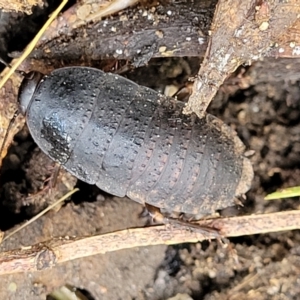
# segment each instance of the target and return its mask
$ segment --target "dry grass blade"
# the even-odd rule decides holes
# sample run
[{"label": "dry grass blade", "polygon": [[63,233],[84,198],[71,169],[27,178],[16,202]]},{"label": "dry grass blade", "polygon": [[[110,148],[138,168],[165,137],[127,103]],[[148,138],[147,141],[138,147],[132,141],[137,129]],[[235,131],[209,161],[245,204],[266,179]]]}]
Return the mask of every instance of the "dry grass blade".
[{"label": "dry grass blade", "polygon": [[61,4],[59,6],[53,13],[38,33],[27,47],[20,57],[15,61],[9,70],[0,81],[0,89],[3,87],[6,82],[10,77],[17,69],[30,53],[31,53],[38,41],[41,37],[45,31],[57,16],[69,0],[63,0]]},{"label": "dry grass blade", "polygon": [[[42,216],[47,212],[52,209],[60,203],[61,203],[64,201],[79,190],[77,187],[62,197],[42,211],[27,222],[22,225],[3,238],[2,241],[6,240],[7,239],[15,234],[27,226],[35,221]],[[0,241],[1,243],[1,239]]]}]

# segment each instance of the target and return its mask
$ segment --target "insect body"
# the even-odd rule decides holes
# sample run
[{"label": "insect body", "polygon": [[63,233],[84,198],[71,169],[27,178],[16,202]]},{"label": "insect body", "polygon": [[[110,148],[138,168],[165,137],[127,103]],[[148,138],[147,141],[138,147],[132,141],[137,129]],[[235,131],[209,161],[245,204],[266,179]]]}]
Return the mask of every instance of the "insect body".
[{"label": "insect body", "polygon": [[38,73],[33,73],[33,80],[24,79],[20,89],[19,100],[23,111],[26,115],[28,127],[35,141],[44,152],[78,178],[90,184],[95,184],[104,191],[121,197],[126,195],[133,200],[155,206],[170,212],[180,212],[205,215],[234,204],[235,197],[245,193],[250,188],[253,172],[249,160],[243,156],[244,147],[234,132],[220,120],[210,115],[200,120],[195,116],[182,115],[184,104],[173,99],[163,96],[155,91],[137,84],[120,76],[85,67],[70,67],[56,70],[49,75],[43,77]]}]

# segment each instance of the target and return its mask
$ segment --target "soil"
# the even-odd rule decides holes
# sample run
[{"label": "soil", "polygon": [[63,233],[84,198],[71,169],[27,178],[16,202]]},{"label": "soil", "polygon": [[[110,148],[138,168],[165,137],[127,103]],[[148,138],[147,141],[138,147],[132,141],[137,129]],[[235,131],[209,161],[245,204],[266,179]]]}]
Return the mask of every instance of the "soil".
[{"label": "soil", "polygon": [[[0,282],[0,299],[54,299],[50,294],[61,286],[68,285],[81,291],[85,296],[79,299],[178,299],[298,299],[300,292],[299,278],[300,268],[300,233],[296,231],[242,237],[230,239],[230,244],[225,247],[216,241],[170,246],[152,246],[125,250],[83,258],[61,264],[48,271],[2,275]],[[248,150],[254,150],[251,160],[256,175],[243,207],[235,207],[224,210],[221,215],[232,215],[262,213],[294,209],[298,208],[300,202],[297,198],[267,202],[263,199],[266,194],[280,188],[298,185],[300,180],[300,88],[298,80],[256,80],[261,70],[261,62],[250,66],[241,68],[225,82],[209,108],[209,112],[217,116],[236,130]],[[4,251],[30,245],[58,236],[87,236],[132,227],[141,227],[149,224],[149,218],[143,214],[142,206],[126,198],[113,197],[92,186],[79,182],[80,192],[58,210],[50,212],[0,245],[0,250]],[[73,179],[66,172],[61,171],[54,189],[46,181],[53,173],[53,164],[36,146],[25,128],[14,140],[1,171],[0,230],[8,230],[28,219],[55,200],[59,193],[64,194]],[[123,74],[140,84],[162,91],[168,86],[182,87],[188,83],[188,79],[196,74],[200,63],[198,59],[153,59],[148,66]]]},{"label": "soil", "polygon": [[[1,276],[1,299],[43,299],[55,289],[65,284],[78,288],[90,295],[90,299],[167,299],[177,295],[177,299],[296,299],[300,291],[298,281],[299,274],[300,236],[298,231],[286,232],[236,238],[230,239],[230,249],[222,247],[217,241],[171,246],[154,246],[120,251],[72,261],[58,266],[51,270],[36,273]],[[249,150],[255,151],[251,159],[255,172],[255,177],[244,207],[235,207],[223,211],[223,215],[270,212],[298,208],[298,199],[267,202],[263,200],[264,195],[281,187],[294,186],[299,183],[300,141],[299,82],[262,82],[243,90],[238,89],[230,78],[224,85],[213,102],[209,110],[235,129]],[[71,235],[81,236],[112,231],[125,228],[145,225],[149,220],[141,215],[143,207],[128,199],[121,199],[104,194],[96,188],[79,182],[81,192],[57,212],[53,211],[16,235],[2,245],[2,250],[17,248],[21,245],[29,245],[56,236]],[[53,163],[38,150],[25,129],[15,138],[2,170],[1,229],[4,230],[34,215],[47,205],[37,193],[45,186],[44,179],[50,176]],[[197,69],[198,62],[193,59],[159,59],[152,62],[149,67],[136,70],[127,75],[139,83],[161,90],[167,85],[182,85]],[[35,195],[28,199],[27,194]],[[251,68],[248,73],[255,74]],[[157,80],[158,73],[162,80]]]}]

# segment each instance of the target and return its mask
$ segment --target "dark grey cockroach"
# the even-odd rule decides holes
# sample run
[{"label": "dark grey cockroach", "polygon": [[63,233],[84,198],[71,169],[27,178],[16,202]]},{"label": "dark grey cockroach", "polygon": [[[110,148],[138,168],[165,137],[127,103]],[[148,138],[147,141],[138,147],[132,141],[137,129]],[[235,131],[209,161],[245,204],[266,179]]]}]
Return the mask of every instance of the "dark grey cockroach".
[{"label": "dark grey cockroach", "polygon": [[69,67],[53,71],[50,75],[44,76],[36,72],[31,73],[32,79],[24,78],[20,89],[19,98],[22,111],[26,114],[28,127],[35,141],[44,152],[78,178],[90,184],[95,184],[101,189],[111,194],[122,197],[126,195],[133,200],[152,205],[169,212],[182,212],[190,214],[205,215],[235,204],[235,197],[244,194],[250,188],[253,172],[249,160],[243,156],[244,146],[234,132],[220,120],[208,114],[204,119],[182,114],[183,103],[164,96],[155,91],[137,84],[120,76],[103,72],[97,69],[82,67]]}]

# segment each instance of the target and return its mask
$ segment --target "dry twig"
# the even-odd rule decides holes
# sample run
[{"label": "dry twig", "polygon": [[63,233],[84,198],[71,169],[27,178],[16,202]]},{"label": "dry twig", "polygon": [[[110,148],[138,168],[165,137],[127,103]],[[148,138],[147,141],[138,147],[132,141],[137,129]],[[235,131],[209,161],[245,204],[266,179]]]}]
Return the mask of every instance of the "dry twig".
[{"label": "dry twig", "polygon": [[[270,50],[278,47],[278,43],[282,42],[282,37],[288,34],[290,29],[297,27],[300,10],[298,0],[292,0],[287,3],[279,0],[267,1],[261,1],[249,0],[245,1],[235,0],[220,0],[217,5],[214,16],[211,28],[211,38],[205,54],[204,60],[199,70],[198,77],[194,82],[193,91],[184,113],[190,113],[194,112],[201,118],[205,115],[205,111],[221,85],[230,74],[235,71],[237,67],[244,63],[248,64],[261,58],[267,55]],[[293,44],[289,44],[295,48],[300,47],[294,40]]]},{"label": "dry twig", "polygon": [[[215,238],[215,234],[210,235],[209,230],[205,234],[200,230],[199,232],[186,230],[181,227],[175,227],[171,225],[160,225],[151,227],[130,229],[99,235],[81,238],[62,237],[24,248],[0,253],[0,275],[18,272],[24,272],[42,270],[52,267],[63,262],[92,255],[136,247],[163,244],[169,245],[174,244],[200,241]],[[262,215],[256,215],[208,220],[199,221],[200,226],[210,227],[219,229],[223,237],[232,237],[297,229],[300,228],[300,211],[288,211]]]}]

